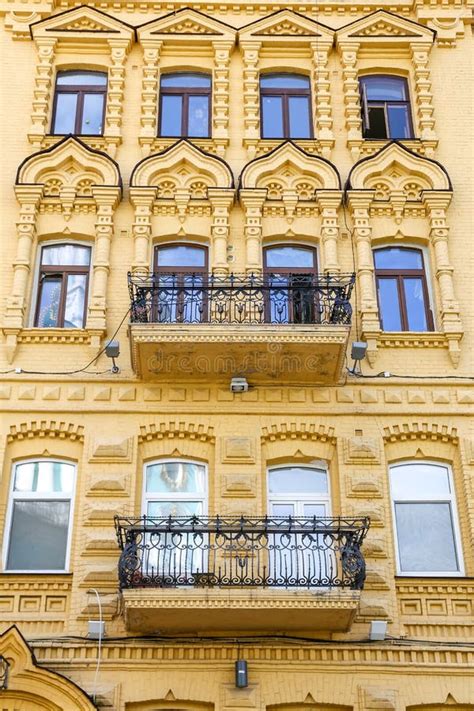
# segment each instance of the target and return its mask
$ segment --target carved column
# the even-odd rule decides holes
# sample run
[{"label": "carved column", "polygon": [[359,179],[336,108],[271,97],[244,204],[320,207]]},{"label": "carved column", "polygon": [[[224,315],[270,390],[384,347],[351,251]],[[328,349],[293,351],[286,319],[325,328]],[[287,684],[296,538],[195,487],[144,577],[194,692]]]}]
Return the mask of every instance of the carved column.
[{"label": "carved column", "polygon": [[148,40],[143,39],[142,43],[144,50],[142,79],[141,104],[141,114],[140,121],[141,125],[139,142],[142,147],[143,156],[149,155],[155,138],[158,132],[157,127],[157,121],[159,86],[160,74],[159,68],[160,54],[163,43],[162,41]]},{"label": "carved column", "polygon": [[313,67],[312,78],[314,102],[316,138],[320,141],[322,148],[322,152],[325,157],[329,158],[331,149],[334,144],[334,137],[332,129],[331,95],[330,92],[330,79],[328,67],[328,56],[331,44],[324,42],[318,41],[311,44]]},{"label": "carved column", "polygon": [[229,111],[230,89],[229,75],[230,55],[233,46],[233,42],[229,41],[213,41],[214,59],[213,84],[213,137],[218,143],[219,154],[223,154],[229,138]]},{"label": "carved column", "polygon": [[43,185],[17,185],[14,190],[20,205],[20,217],[17,223],[17,247],[16,256],[13,265],[13,281],[10,294],[7,299],[4,324],[4,331],[7,342],[7,357],[11,363],[16,351],[18,333],[23,328],[27,302],[28,283],[32,265],[32,248],[36,233],[36,227],[38,210],[43,193]]},{"label": "carved column", "polygon": [[240,199],[245,212],[245,229],[246,251],[246,273],[261,272],[263,262],[262,255],[263,244],[262,235],[262,228],[263,206],[266,199],[266,189],[240,189]]},{"label": "carved column", "polygon": [[38,54],[38,61],[36,67],[35,87],[34,92],[33,108],[31,116],[32,121],[28,137],[33,146],[40,148],[44,137],[48,132],[48,124],[50,117],[51,92],[53,81],[55,49],[58,40],[51,38],[37,38],[36,43]]},{"label": "carved column", "polygon": [[157,191],[157,187],[132,187],[130,190],[130,200],[135,210],[135,217],[132,229],[134,240],[134,257],[132,265],[132,271],[138,271],[149,270],[151,261],[151,228],[152,230],[151,220],[153,212],[153,205],[156,198]]},{"label": "carved column", "polygon": [[101,331],[106,331],[106,306],[107,286],[110,267],[110,248],[113,235],[113,220],[114,212],[120,198],[120,189],[116,187],[100,186],[93,186],[92,191],[97,207],[95,230],[96,235],[88,314],[86,328]]},{"label": "carved column", "polygon": [[374,268],[371,237],[372,231],[370,220],[370,207],[375,194],[373,190],[349,191],[349,205],[353,222],[353,238],[355,242],[356,250],[357,271],[362,331],[368,343],[368,351],[367,356],[370,364],[375,360],[377,345],[377,337],[380,331],[375,285]]},{"label": "carved column", "polygon": [[360,157],[360,144],[362,140],[362,124],[359,87],[357,67],[357,56],[359,47],[359,43],[347,43],[345,42],[340,45],[343,70],[343,83],[345,114],[347,134],[347,145],[350,147],[353,159],[356,160]]},{"label": "carved column", "polygon": [[255,155],[257,142],[260,140],[260,111],[259,88],[259,52],[261,43],[252,41],[243,41],[240,45],[242,50],[244,67],[243,72],[243,90],[244,112],[244,143],[248,146],[250,158]]},{"label": "carved column", "polygon": [[340,272],[340,266],[338,256],[338,239],[339,235],[338,212],[341,203],[342,193],[336,190],[317,191],[317,200],[322,219],[321,234],[322,250],[323,262],[322,266],[325,273],[336,273]]},{"label": "carved column", "polygon": [[460,317],[460,308],[455,296],[453,276],[453,268],[450,261],[448,244],[449,234],[449,228],[447,223],[446,212],[452,198],[450,193],[438,191],[425,191],[423,195],[423,200],[428,212],[430,223],[430,239],[433,247],[437,282],[438,280],[441,306],[441,317],[444,331],[448,339],[449,353],[454,366],[458,365],[460,355],[459,344],[463,334],[463,329]]},{"label": "carved column", "polygon": [[434,122],[430,74],[428,66],[430,45],[419,43],[415,43],[411,45],[411,55],[414,68],[415,90],[418,123],[419,129],[419,138],[426,141],[436,141],[437,139],[434,129]]},{"label": "carved column", "polygon": [[105,118],[104,135],[109,139],[116,139],[108,143],[108,152],[114,157],[117,146],[121,139],[121,128],[123,107],[125,68],[125,63],[127,52],[128,40],[120,39],[108,41],[111,54],[111,64],[108,74],[107,101]]},{"label": "carved column", "polygon": [[230,228],[229,223],[230,211],[234,201],[234,189],[209,188],[208,193],[212,208],[212,223],[211,227],[212,243],[212,271],[216,273],[220,273],[224,274],[228,272],[227,251]]}]

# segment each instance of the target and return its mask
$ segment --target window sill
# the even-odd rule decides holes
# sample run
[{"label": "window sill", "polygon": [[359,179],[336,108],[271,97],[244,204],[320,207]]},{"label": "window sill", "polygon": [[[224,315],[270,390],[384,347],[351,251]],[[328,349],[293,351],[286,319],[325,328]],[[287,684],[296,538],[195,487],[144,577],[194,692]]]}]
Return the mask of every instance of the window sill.
[{"label": "window sill", "polygon": [[395,332],[381,331],[378,341],[381,347],[398,348],[406,347],[413,348],[448,348],[448,340],[445,334],[441,332],[430,331],[422,332],[411,331]]},{"label": "window sill", "polygon": [[179,142],[183,140],[187,141],[196,146],[205,152],[223,157],[229,142],[227,138],[213,138],[169,137],[139,137],[139,142],[144,156],[162,152]]},{"label": "window sill", "polygon": [[267,154],[286,142],[291,142],[305,152],[317,156],[322,155],[327,158],[329,157],[334,143],[332,139],[323,141],[317,138],[305,139],[296,139],[261,138],[257,139],[243,139],[243,145],[247,150],[249,157],[258,157]]},{"label": "window sill", "polygon": [[[373,155],[379,152],[382,148],[395,139],[368,139],[360,138],[361,139],[348,140],[347,144],[350,149],[354,159],[358,160],[359,158]],[[404,147],[415,153],[429,157],[433,156],[436,148],[438,144],[438,140],[425,140],[417,138],[402,140],[396,139]]]},{"label": "window sill", "polygon": [[18,333],[17,340],[18,344],[34,343],[36,344],[41,343],[91,345],[95,339],[100,338],[104,335],[105,331],[93,329],[51,328],[32,327],[32,328],[23,329]]},{"label": "window sill", "polygon": [[[92,149],[107,153],[110,157],[114,158],[117,148],[123,140],[118,136],[96,135],[77,135],[73,134],[73,136]],[[51,147],[62,141],[67,136],[60,134],[47,134],[42,139],[40,147],[43,150]]]}]

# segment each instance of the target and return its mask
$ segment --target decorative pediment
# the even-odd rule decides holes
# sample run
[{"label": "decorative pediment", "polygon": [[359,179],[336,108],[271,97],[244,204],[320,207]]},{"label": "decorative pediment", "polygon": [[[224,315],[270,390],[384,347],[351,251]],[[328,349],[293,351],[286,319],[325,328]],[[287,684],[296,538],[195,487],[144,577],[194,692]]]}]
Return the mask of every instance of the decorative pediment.
[{"label": "decorative pediment", "polygon": [[16,185],[44,184],[46,196],[59,196],[65,187],[73,187],[79,196],[86,197],[92,196],[94,186],[100,185],[110,187],[121,188],[121,175],[117,164],[104,153],[91,149],[76,137],[68,136],[52,147],[34,154],[25,160],[17,170]]},{"label": "decorative pediment", "polygon": [[349,41],[363,43],[367,41],[387,41],[391,43],[403,41],[408,42],[419,41],[432,43],[435,36],[434,31],[420,24],[384,10],[379,10],[340,28],[336,34],[338,44],[345,41]]},{"label": "decorative pediment", "polygon": [[195,39],[202,42],[205,38],[209,41],[218,40],[226,40],[235,41],[236,29],[205,14],[189,8],[185,8],[175,12],[170,13],[154,21],[145,23],[137,28],[137,34],[139,41],[154,39],[169,40],[175,41],[180,39],[188,41]]},{"label": "decorative pediment", "polygon": [[0,655],[6,659],[9,664],[8,688],[1,691],[2,708],[19,708],[19,703],[24,710],[42,709],[44,711],[55,711],[59,709],[75,709],[75,711],[96,711],[96,707],[82,689],[66,677],[39,666],[30,647],[16,626],[11,626],[0,637]]},{"label": "decorative pediment", "polygon": [[96,42],[111,39],[123,39],[130,47],[134,37],[134,28],[127,24],[101,11],[86,5],[83,5],[31,24],[30,29],[33,39],[44,38],[55,38],[62,42],[72,41],[76,42],[82,38],[89,41],[92,36]]},{"label": "decorative pediment", "polygon": [[401,191],[406,193],[407,199],[413,200],[420,199],[422,190],[452,191],[452,187],[448,174],[442,166],[437,162],[423,157],[413,152],[396,142],[391,142],[375,155],[361,160],[351,170],[348,180],[348,188],[354,190],[364,190],[371,189],[379,192],[379,199],[383,199],[384,189],[388,197],[391,191]]},{"label": "decorative pediment", "polygon": [[283,193],[284,190],[291,190],[296,192],[300,199],[314,199],[315,190],[340,190],[340,179],[336,168],[327,160],[306,153],[291,142],[286,142],[270,153],[256,159],[246,165],[241,174],[240,183],[242,188],[267,188],[269,198],[279,199],[279,192]]},{"label": "decorative pediment", "polygon": [[239,32],[239,40],[244,40],[257,39],[261,40],[269,36],[273,42],[280,40],[286,42],[296,40],[300,40],[306,42],[317,38],[319,40],[326,39],[332,44],[334,36],[334,30],[292,10],[284,9],[244,26]]},{"label": "decorative pediment", "polygon": [[165,151],[150,156],[141,161],[133,170],[130,183],[132,188],[139,187],[158,187],[158,197],[173,198],[178,190],[185,190],[191,193],[191,197],[200,198],[207,198],[207,188],[233,188],[233,176],[230,168],[223,160],[207,153],[185,140],[181,140]]}]

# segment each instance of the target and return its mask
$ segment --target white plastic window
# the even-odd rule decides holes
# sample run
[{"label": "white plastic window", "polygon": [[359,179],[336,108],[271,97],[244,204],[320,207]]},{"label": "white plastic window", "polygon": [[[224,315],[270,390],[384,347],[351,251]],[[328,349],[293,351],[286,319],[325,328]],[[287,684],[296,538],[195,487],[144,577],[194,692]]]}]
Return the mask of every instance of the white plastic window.
[{"label": "white plastic window", "polygon": [[391,466],[389,472],[395,534],[398,572],[402,575],[412,575],[451,576],[463,574],[459,529],[451,470],[445,465],[426,462],[408,462]]}]

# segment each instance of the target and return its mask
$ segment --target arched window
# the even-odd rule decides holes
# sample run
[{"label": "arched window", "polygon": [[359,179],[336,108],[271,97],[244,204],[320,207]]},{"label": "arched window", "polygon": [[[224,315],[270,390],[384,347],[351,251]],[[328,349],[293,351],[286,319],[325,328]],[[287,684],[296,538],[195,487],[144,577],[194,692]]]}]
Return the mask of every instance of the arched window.
[{"label": "arched window", "polygon": [[211,113],[210,109],[211,97],[211,77],[205,74],[193,73],[180,73],[178,74],[166,74],[161,77],[160,92],[159,135],[163,137],[186,137],[205,138],[211,136]]},{"label": "arched window", "polygon": [[91,248],[83,245],[71,244],[52,244],[41,247],[41,256],[36,311],[34,323],[36,327],[51,328],[83,328],[86,320],[87,297],[91,252]]},{"label": "arched window", "polygon": [[384,331],[430,331],[434,329],[432,313],[429,306],[429,298],[422,250],[413,248],[389,247],[374,250],[374,257],[377,293],[381,327]]},{"label": "arched window", "polygon": [[153,306],[153,320],[161,322],[173,322],[198,323],[207,319],[206,289],[205,289],[208,270],[208,253],[205,247],[188,244],[170,244],[156,247],[154,254],[154,270],[156,283],[159,288],[155,292],[155,300]]},{"label": "arched window", "polygon": [[363,131],[363,137],[367,139],[408,139],[413,138],[413,131],[409,96],[406,78],[387,75],[372,75],[360,77],[360,86],[362,109]]},{"label": "arched window", "polygon": [[5,570],[21,572],[25,571],[50,572],[67,570],[70,544],[70,533],[75,483],[75,466],[67,462],[53,460],[20,461],[14,465],[11,493],[8,507],[6,529]]},{"label": "arched window", "polygon": [[458,575],[462,573],[461,549],[454,490],[451,472],[447,465],[419,461],[394,464],[389,468],[390,484],[395,531],[398,572],[405,575]]},{"label": "arched window", "polygon": [[266,74],[260,77],[261,127],[261,138],[284,138],[299,139],[311,138],[313,134],[311,116],[310,79],[304,75],[288,74]]},{"label": "arched window", "polygon": [[107,86],[107,74],[102,72],[82,71],[66,71],[58,73],[56,81],[52,127],[52,134],[103,135]]},{"label": "arched window", "polygon": [[270,323],[318,323],[320,311],[317,292],[315,285],[317,274],[317,261],[316,250],[312,247],[288,245],[277,245],[264,248],[264,269],[265,277],[268,288],[266,292],[267,299],[267,318]]}]

